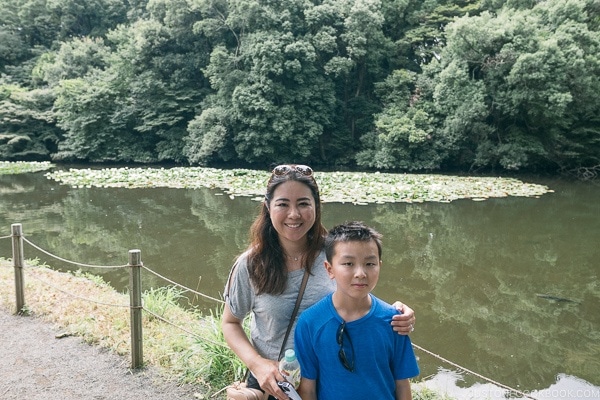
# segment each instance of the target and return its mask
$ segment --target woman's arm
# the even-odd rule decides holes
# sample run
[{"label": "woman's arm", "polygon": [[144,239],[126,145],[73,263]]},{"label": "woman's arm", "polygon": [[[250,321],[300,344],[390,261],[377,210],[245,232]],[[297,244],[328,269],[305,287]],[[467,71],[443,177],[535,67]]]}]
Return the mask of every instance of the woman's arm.
[{"label": "woman's arm", "polygon": [[401,302],[397,301],[392,305],[402,313],[394,316],[391,323],[393,330],[402,335],[407,335],[414,331],[414,327],[416,319],[414,312],[411,308]]},{"label": "woman's arm", "polygon": [[277,380],[283,381],[284,377],[280,373],[278,369],[278,362],[264,358],[255,349],[250,342],[243,328],[243,321],[235,317],[232,313],[227,303],[224,309],[221,326],[225,340],[233,352],[237,355],[253,374],[256,377],[261,388],[268,393],[280,399],[286,399],[287,397],[277,384]]}]

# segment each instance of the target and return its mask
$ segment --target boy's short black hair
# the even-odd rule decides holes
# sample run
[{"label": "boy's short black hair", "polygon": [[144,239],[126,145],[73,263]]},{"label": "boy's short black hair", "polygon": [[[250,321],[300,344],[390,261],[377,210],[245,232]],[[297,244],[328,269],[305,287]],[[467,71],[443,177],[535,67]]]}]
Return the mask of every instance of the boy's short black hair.
[{"label": "boy's short black hair", "polygon": [[372,240],[377,244],[379,259],[382,255],[382,239],[383,235],[378,232],[374,229],[366,225],[360,221],[351,221],[336,226],[329,230],[328,234],[325,239],[324,246],[327,261],[331,263],[334,255],[335,245],[340,242],[361,241],[367,242]]}]

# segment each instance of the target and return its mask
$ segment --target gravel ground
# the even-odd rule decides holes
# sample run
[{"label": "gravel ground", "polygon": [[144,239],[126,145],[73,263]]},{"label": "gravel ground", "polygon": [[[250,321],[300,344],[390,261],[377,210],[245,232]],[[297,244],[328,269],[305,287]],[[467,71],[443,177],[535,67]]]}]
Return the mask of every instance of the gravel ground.
[{"label": "gravel ground", "polygon": [[59,338],[60,332],[50,323],[34,317],[12,315],[5,310],[0,309],[0,399],[5,400],[81,400],[96,399],[117,400],[150,399],[155,400],[200,399],[204,398],[197,389],[190,385],[180,386],[161,377],[157,371],[150,368],[135,371],[130,369],[130,360],[104,349],[86,344],[78,337],[67,337]]}]

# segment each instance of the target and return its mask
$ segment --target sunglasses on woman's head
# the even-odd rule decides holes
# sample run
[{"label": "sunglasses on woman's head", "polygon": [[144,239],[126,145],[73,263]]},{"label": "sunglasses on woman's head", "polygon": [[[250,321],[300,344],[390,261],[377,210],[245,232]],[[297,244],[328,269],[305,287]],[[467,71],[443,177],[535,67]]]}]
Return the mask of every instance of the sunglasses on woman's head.
[{"label": "sunglasses on woman's head", "polygon": [[305,176],[310,176],[314,173],[311,167],[304,165],[279,165],[273,169],[272,174],[276,176],[286,175],[291,172],[297,172]]},{"label": "sunglasses on woman's head", "polygon": [[[339,327],[336,334],[336,340],[339,347],[338,357],[344,368],[353,373],[355,365],[354,350],[352,342],[348,332],[346,329],[346,322],[343,322]],[[350,346],[349,348],[351,351],[351,355],[350,359],[349,359],[345,350],[344,349],[344,335],[346,335]]]}]

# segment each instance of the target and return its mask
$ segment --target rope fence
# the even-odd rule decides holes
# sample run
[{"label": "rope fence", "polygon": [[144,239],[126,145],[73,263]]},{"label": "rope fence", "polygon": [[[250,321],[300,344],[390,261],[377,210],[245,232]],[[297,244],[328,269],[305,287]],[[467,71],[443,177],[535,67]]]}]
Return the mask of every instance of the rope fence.
[{"label": "rope fence", "polygon": [[104,302],[99,301],[75,294],[71,292],[65,290],[45,280],[33,275],[31,275],[32,278],[55,290],[74,298],[104,306],[113,307],[129,308],[131,306],[127,304],[112,304]]},{"label": "rope fence", "polygon": [[218,303],[224,304],[224,301],[210,296],[187,287],[176,282],[150,269],[144,266],[142,266],[143,269],[152,274],[162,279],[171,284],[184,290],[184,292],[188,292],[205,298],[214,301]]},{"label": "rope fence", "polygon": [[473,371],[470,370],[451,361],[444,358],[439,355],[432,352],[412,342],[413,347],[442,361],[457,368],[493,384],[508,390],[509,392],[518,394],[522,396],[530,399],[537,400],[537,399],[523,392],[493,380]]},{"label": "rope fence", "polygon": [[174,323],[144,307],[144,311],[151,315],[155,318],[176,328],[188,334],[193,337],[201,339],[210,343],[217,346],[228,348],[226,344],[213,341],[207,338],[199,336],[198,334],[184,328]]},{"label": "rope fence", "polygon": [[128,267],[128,265],[103,266],[99,265],[94,265],[86,264],[68,260],[55,255],[43,249],[27,239],[24,235],[22,238],[24,242],[28,243],[31,246],[37,250],[51,257],[63,262],[73,265],[81,267],[90,268],[106,269],[110,269],[123,268]]},{"label": "rope fence", "polygon": [[[141,315],[142,310],[155,318],[176,328],[192,336],[209,342],[214,345],[228,347],[224,344],[212,341],[182,327],[155,313],[143,306],[141,296],[141,269],[183,290],[216,302],[223,304],[223,300],[215,298],[182,285],[144,266],[141,260],[141,250],[129,250],[129,263],[125,265],[106,266],[85,264],[68,260],[55,255],[43,249],[24,237],[21,224],[11,224],[12,234],[7,236],[0,236],[0,240],[12,238],[13,262],[15,273],[16,314],[21,313],[25,308],[24,295],[23,272],[25,265],[23,247],[24,242],[41,252],[53,258],[69,264],[87,268],[113,269],[118,268],[130,268],[130,305],[109,304],[71,293],[49,282],[34,276],[33,278],[48,286],[69,296],[108,307],[130,308],[132,369],[136,369],[143,365],[143,347]],[[537,400],[535,397],[470,370],[422,347],[412,342],[413,347],[435,358],[456,368],[509,391],[513,394],[517,394],[528,399]]]}]

